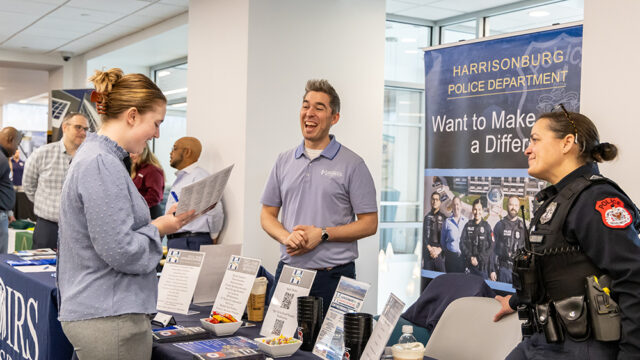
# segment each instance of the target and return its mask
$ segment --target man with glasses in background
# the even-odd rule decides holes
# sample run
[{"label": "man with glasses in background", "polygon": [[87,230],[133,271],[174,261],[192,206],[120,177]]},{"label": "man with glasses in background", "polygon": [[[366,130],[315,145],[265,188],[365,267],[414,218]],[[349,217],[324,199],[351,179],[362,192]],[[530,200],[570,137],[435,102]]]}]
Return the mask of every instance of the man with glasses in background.
[{"label": "man with glasses in background", "polygon": [[57,249],[59,211],[61,194],[64,181],[70,165],[71,160],[78,148],[84,140],[89,129],[87,117],[79,113],[69,112],[65,116],[61,125],[63,134],[61,140],[44,145],[33,152],[28,158],[25,165],[23,176],[23,186],[25,194],[34,204],[34,212],[37,218],[33,236],[33,249],[44,248]]},{"label": "man with glasses in background", "polygon": [[22,138],[21,132],[12,127],[7,127],[0,129],[0,149],[6,158],[6,161],[0,161],[0,253],[7,253],[8,245],[8,229],[9,217],[15,203],[15,192],[12,181],[10,177],[10,171],[9,160],[17,150]]}]

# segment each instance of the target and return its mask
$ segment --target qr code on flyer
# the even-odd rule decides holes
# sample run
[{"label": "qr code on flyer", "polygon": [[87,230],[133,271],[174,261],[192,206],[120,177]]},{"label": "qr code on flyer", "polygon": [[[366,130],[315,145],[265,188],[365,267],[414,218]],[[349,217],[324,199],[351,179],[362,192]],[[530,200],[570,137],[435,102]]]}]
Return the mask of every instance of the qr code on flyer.
[{"label": "qr code on flyer", "polygon": [[279,335],[282,333],[282,329],[284,324],[284,320],[278,319],[276,319],[274,325],[274,326],[271,332],[274,335]]}]

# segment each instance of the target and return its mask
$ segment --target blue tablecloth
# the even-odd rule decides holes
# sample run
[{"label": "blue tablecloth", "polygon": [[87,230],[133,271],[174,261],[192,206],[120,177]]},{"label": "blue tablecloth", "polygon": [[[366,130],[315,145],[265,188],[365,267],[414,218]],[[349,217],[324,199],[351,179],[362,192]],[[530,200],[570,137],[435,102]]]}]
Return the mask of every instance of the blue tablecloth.
[{"label": "blue tablecloth", "polygon": [[[152,360],[192,360],[193,355],[177,347],[170,343],[160,344],[153,343],[153,351]],[[177,324],[187,327],[196,326],[201,326],[199,319],[207,317],[211,309],[211,306],[200,306],[192,305],[190,310],[199,311],[199,314],[189,315],[180,315],[174,314]],[[258,323],[253,327],[241,327],[236,333],[230,336],[243,336],[250,339],[261,337],[259,333],[262,323]],[[278,358],[281,359],[321,359],[310,352],[299,350],[290,357]],[[211,338],[216,338],[212,333]]]},{"label": "blue tablecloth", "polygon": [[24,273],[6,264],[6,260],[18,260],[18,256],[3,254],[0,257],[0,359],[61,359],[68,360],[72,357],[73,348],[63,333],[60,324],[57,319],[58,314],[57,305],[57,292],[54,278],[51,272],[41,273]]}]

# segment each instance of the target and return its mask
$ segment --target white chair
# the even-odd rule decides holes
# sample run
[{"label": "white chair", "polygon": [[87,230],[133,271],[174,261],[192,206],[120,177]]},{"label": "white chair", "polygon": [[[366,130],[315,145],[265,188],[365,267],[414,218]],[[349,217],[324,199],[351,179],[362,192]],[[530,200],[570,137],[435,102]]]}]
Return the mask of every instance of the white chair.
[{"label": "white chair", "polygon": [[445,310],[437,324],[426,346],[425,355],[440,360],[464,360],[468,359],[479,360],[491,360],[504,359],[521,340],[521,322],[515,313],[506,316],[497,322],[493,322],[493,317],[501,307],[499,302],[492,298],[480,297],[464,297],[453,301]]}]

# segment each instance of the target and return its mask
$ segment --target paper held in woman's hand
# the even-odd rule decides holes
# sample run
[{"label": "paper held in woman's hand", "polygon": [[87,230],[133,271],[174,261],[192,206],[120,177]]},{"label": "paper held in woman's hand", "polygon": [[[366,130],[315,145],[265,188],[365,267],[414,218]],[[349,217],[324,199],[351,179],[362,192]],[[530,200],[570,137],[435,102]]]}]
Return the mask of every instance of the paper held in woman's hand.
[{"label": "paper held in woman's hand", "polygon": [[202,215],[212,209],[220,200],[234,165],[230,165],[224,169],[196,182],[186,186],[181,189],[176,214],[181,214],[194,209],[196,216]]}]

